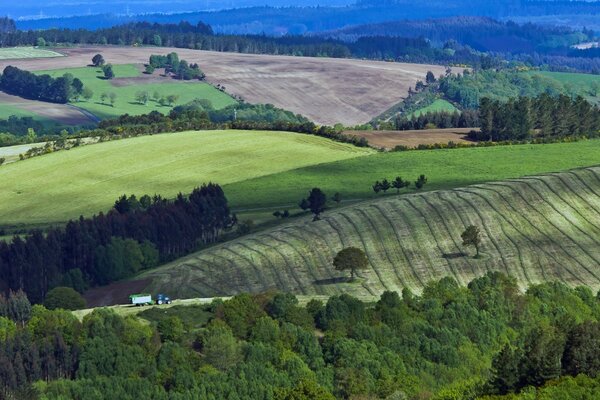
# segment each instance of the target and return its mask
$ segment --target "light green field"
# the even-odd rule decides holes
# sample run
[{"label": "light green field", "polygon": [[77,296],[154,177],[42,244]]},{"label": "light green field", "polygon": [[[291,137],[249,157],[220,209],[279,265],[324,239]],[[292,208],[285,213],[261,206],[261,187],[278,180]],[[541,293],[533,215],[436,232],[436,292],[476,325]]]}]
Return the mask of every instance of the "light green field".
[{"label": "light green field", "polygon": [[[587,285],[593,290],[600,288],[600,166],[585,169],[478,185],[457,189],[402,196],[391,196],[324,213],[321,221],[313,222],[309,217],[216,246],[145,273],[135,279],[151,279],[152,283],[144,290],[155,293],[166,292],[176,298],[196,298],[231,295],[242,292],[258,293],[274,289],[304,295],[332,295],[346,292],[359,297],[376,297],[386,290],[399,291],[406,286],[417,293],[427,282],[449,276],[463,285],[489,271],[499,271],[516,278],[522,287],[545,281],[562,281],[572,286]],[[331,264],[336,253],[349,245],[360,248],[366,252],[371,266],[360,273],[360,282],[348,283],[346,274],[335,271]],[[474,251],[463,247],[460,235],[469,224],[479,226],[483,235],[480,259],[473,258]]]},{"label": "light green field", "polygon": [[31,117],[39,119],[38,115],[23,109],[10,105],[4,104],[0,104],[0,119],[7,119],[11,116],[24,117]]},{"label": "light green field", "polygon": [[577,73],[553,72],[542,71],[540,72],[533,72],[533,74],[538,74],[556,80],[568,88],[572,88],[569,92],[583,93],[587,100],[596,104],[600,103],[600,75]]},{"label": "light green field", "polygon": [[600,165],[600,140],[591,140],[572,143],[565,143],[541,145],[522,145],[493,147],[386,153],[378,153],[372,156],[309,167],[249,180],[232,185],[225,185],[225,191],[233,206],[240,209],[285,205],[291,205],[295,207],[299,200],[304,197],[311,188],[319,187],[330,196],[339,191],[345,199],[368,199],[376,196],[372,189],[373,182],[386,178],[392,180],[397,176],[414,181],[420,174],[424,174],[430,179],[425,189],[432,190],[455,188],[472,184],[564,170],[583,166]]},{"label": "light green field", "polygon": [[212,181],[222,184],[230,184],[253,178],[314,164],[368,155],[374,152],[369,149],[361,149],[314,136],[280,132],[234,131],[205,131],[154,135],[90,145],[38,157],[0,167],[0,180],[3,184],[0,193],[0,226],[28,223],[55,222],[108,210],[121,194],[158,194],[172,198],[179,192],[190,192],[193,188]]},{"label": "light green field", "polygon": [[16,47],[14,48],[0,48],[0,60],[20,59],[37,58],[45,58],[62,57],[63,55],[54,51],[46,49],[31,47]]},{"label": "light green field", "polygon": [[[182,82],[168,78],[162,78],[159,83],[155,80],[131,79],[123,84],[118,83],[119,79],[139,78],[143,75],[135,65],[114,65],[115,79],[107,80],[103,79],[103,74],[100,68],[89,67],[35,72],[41,74],[47,74],[56,77],[69,73],[82,80],[85,86],[91,89],[94,93],[94,97],[89,101],[81,101],[74,104],[81,108],[86,110],[103,119],[119,116],[123,114],[138,115],[145,114],[155,110],[164,113],[169,113],[171,106],[161,106],[156,102],[151,100],[145,105],[137,103],[135,99],[136,92],[147,91],[151,97],[156,91],[162,96],[175,95],[180,96],[174,105],[184,104],[196,99],[209,99],[214,107],[218,109],[236,103],[233,98],[208,84],[197,81]],[[101,101],[101,93],[115,93],[117,97],[113,108],[107,99],[105,105]]]},{"label": "light green field", "polygon": [[455,106],[446,100],[442,99],[436,99],[431,105],[422,108],[414,112],[410,116],[410,118],[417,117],[421,115],[429,113],[442,112],[447,112],[451,113],[459,110]]}]

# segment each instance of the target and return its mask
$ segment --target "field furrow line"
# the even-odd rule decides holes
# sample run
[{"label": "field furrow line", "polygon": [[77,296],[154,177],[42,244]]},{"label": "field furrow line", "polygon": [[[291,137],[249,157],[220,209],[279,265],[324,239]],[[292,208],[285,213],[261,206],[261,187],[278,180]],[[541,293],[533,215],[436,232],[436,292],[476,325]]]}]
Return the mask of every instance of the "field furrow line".
[{"label": "field furrow line", "polygon": [[381,285],[384,290],[391,290],[389,288],[380,274],[379,270],[375,268],[376,262],[378,261],[379,255],[378,253],[373,251],[368,241],[363,237],[362,230],[358,228],[352,218],[347,215],[344,211],[338,213],[339,216],[347,221],[347,225],[353,229],[362,245],[362,247],[367,255],[371,269],[376,275]]},{"label": "field furrow line", "polygon": [[[210,277],[214,277],[216,271],[220,276],[227,275],[227,284],[233,283],[238,288],[245,287],[245,291],[249,293],[252,292],[252,286],[251,284],[252,280],[248,278],[247,272],[252,268],[241,268],[230,259],[220,255],[215,251],[205,254],[205,258],[199,258],[200,261],[205,261],[209,257],[213,257],[212,263],[217,264],[217,268],[211,271]],[[221,259],[224,263],[222,264],[218,264],[214,259]],[[204,276],[207,275],[205,270]],[[223,266],[228,265],[228,268]]]},{"label": "field furrow line", "polygon": [[[516,276],[520,275],[524,278],[523,282],[531,283],[543,281],[545,274],[543,265],[538,254],[534,251],[532,247],[528,254],[535,255],[535,259],[537,260],[542,277],[538,277],[537,281],[529,276],[527,265],[524,258],[520,243],[517,243],[512,235],[507,232],[507,228],[511,229],[519,236],[523,237],[528,243],[528,239],[515,224],[516,223],[507,220],[503,215],[509,215],[511,212],[504,213],[502,210],[506,208],[505,201],[499,201],[493,204],[491,200],[486,196],[482,195],[477,191],[483,189],[479,187],[475,188],[469,188],[469,192],[480,198],[482,202],[486,203],[490,210],[495,210],[499,219],[497,222],[502,235],[514,248],[514,250],[518,256],[518,264],[513,268],[508,267],[511,274]],[[456,210],[453,203],[444,199],[450,206]],[[441,198],[441,195],[437,195]]]},{"label": "field furrow line", "polygon": [[[531,229],[545,238],[548,243],[552,243],[552,248],[560,248],[563,255],[580,266],[584,270],[596,280],[599,280],[580,260],[564,247],[562,240],[556,239],[554,234],[543,231],[542,227],[548,226],[540,221],[533,221],[534,216],[529,216],[513,206],[513,202],[507,200],[503,194],[487,183],[485,186],[481,186],[481,189],[493,192],[499,195],[504,201],[507,206],[512,210],[510,214],[513,218],[519,217],[523,219]],[[586,285],[586,280],[576,274],[569,268],[564,268],[566,260],[562,260],[557,250],[557,255],[553,256],[550,252],[541,246],[536,246],[541,250],[545,252],[554,260],[554,264],[559,271],[565,270],[579,282]],[[531,243],[536,244],[541,241],[535,240],[525,234],[524,235]],[[550,280],[544,271],[543,276],[545,281]],[[559,230],[559,236],[564,236]],[[523,198],[521,202],[527,204]],[[536,207],[530,204],[529,207]],[[555,227],[553,231],[557,231]],[[535,210],[530,210],[535,213]],[[543,215],[541,220],[544,220]],[[514,198],[514,196],[509,197]]]},{"label": "field furrow line", "polygon": [[[525,182],[522,182],[532,190],[528,191],[536,194],[544,205],[545,204],[550,208],[550,212],[541,212],[539,203],[535,206],[532,198],[528,199],[523,195],[523,191],[517,191],[514,187],[502,184],[491,183],[488,185],[499,186],[508,188],[516,193],[525,203],[529,205],[531,210],[555,228],[559,232],[570,242],[579,249],[576,253],[584,255],[594,262],[592,263],[598,266],[598,261],[595,257],[591,255],[589,251],[574,238],[578,235],[572,233],[573,227],[585,236],[593,240],[588,233],[584,232],[551,203],[547,200],[546,196],[541,195],[530,185]],[[553,214],[561,218],[569,224],[566,226],[562,226],[548,217]],[[566,232],[571,230],[570,234]],[[598,276],[594,275],[597,279],[598,279]]]},{"label": "field furrow line", "polygon": [[[381,264],[382,275],[386,275],[384,270],[392,270],[396,278],[396,288],[400,288],[406,286],[398,272],[396,265],[392,259],[394,257],[390,256],[388,243],[390,243],[389,236],[381,232],[381,230],[377,224],[373,222],[374,216],[365,211],[361,208],[356,208],[356,212],[362,215],[364,220],[368,221],[368,223],[371,227],[374,233],[375,233],[373,243],[377,244],[377,243],[381,244],[379,246],[384,252],[388,262],[387,264],[388,268],[385,268],[385,264]],[[373,267],[378,269],[379,264]],[[379,222],[379,219],[376,220]]]},{"label": "field furrow line", "polygon": [[[393,216],[386,214],[379,204],[373,204],[369,207],[380,215],[379,220],[384,221],[394,233],[396,241],[391,241],[392,245],[396,245],[397,250],[394,252],[397,256],[398,262],[392,266],[397,272],[407,270],[404,274],[407,282],[412,282],[412,284],[404,286],[412,290],[423,287],[425,283],[421,279],[415,270],[413,264],[409,259],[403,246],[403,241],[395,225],[392,220]],[[410,279],[408,269],[414,278]],[[401,267],[406,264],[406,269]]]},{"label": "field furrow line", "polygon": [[[263,243],[252,237],[247,238],[243,243],[238,243],[238,245],[246,249],[250,252],[254,252],[264,259],[266,263],[260,265],[265,265],[269,269],[273,271],[279,283],[281,289],[289,292],[293,292],[289,283],[287,277],[282,276],[282,272],[280,268],[277,267],[276,263],[272,261],[271,254],[266,254],[263,250],[259,250],[259,248],[264,248]],[[262,240],[262,234],[261,237]]]},{"label": "field furrow line", "polygon": [[[320,230],[312,230],[312,227],[309,227],[308,231],[309,231],[325,241],[329,247],[330,259],[323,265],[332,266],[327,270],[331,271],[330,276],[333,277],[333,266],[332,264],[333,258],[338,251],[344,249],[342,248],[349,247],[345,243],[345,238],[340,232],[334,225],[331,218],[327,216],[323,217],[320,222],[327,224],[331,230],[331,231],[335,233],[339,239],[340,246],[331,245],[328,238],[334,235],[328,235],[324,233],[322,235]],[[372,296],[376,296],[379,294],[369,286],[367,282],[361,282],[361,286]],[[341,293],[342,291],[340,287],[336,284],[336,293]]]},{"label": "field furrow line", "polygon": [[[449,224],[451,224],[452,219],[451,212],[447,207],[443,207],[440,203],[434,203],[436,197],[432,196],[422,196],[419,200],[423,201],[428,208],[432,209],[437,216],[437,221],[440,221],[448,235],[446,236],[451,240],[453,249],[455,249],[457,253],[463,253],[462,243],[456,240],[457,237],[463,226],[462,222],[459,224],[454,223],[455,229],[450,228]],[[477,268],[468,257],[463,257],[461,261],[465,262],[471,270],[474,276],[481,272]],[[444,214],[440,213],[440,208],[444,210]]]},{"label": "field furrow line", "polygon": [[436,235],[435,230],[432,224],[425,214],[420,208],[415,206],[411,200],[412,196],[408,196],[404,198],[406,203],[415,210],[417,214],[421,216],[426,225],[433,243],[437,248],[439,252],[438,257],[439,255],[440,260],[444,260],[447,267],[450,271],[454,277],[457,282],[462,285],[466,285],[470,280],[467,276],[457,271],[457,268],[454,268],[450,260],[442,256],[446,254],[439,241]]},{"label": "field furrow line", "polygon": [[257,281],[259,285],[263,290],[270,287],[277,286],[277,282],[279,278],[275,271],[270,271],[269,273],[270,279],[267,279],[265,274],[262,273],[265,268],[254,260],[254,257],[251,253],[249,257],[233,249],[234,246],[239,246],[243,248],[245,246],[241,246],[239,242],[236,242],[231,245],[224,248],[224,249],[232,254],[239,259],[241,259],[251,266],[251,268],[255,270],[257,277]]}]

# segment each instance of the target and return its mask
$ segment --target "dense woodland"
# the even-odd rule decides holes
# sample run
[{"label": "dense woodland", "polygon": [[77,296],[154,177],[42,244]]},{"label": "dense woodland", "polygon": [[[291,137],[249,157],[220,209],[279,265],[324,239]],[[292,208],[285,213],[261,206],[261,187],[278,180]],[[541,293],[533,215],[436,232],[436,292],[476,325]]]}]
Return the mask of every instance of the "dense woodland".
[{"label": "dense woodland", "polygon": [[53,78],[49,75],[39,75],[11,66],[7,66],[0,77],[0,90],[7,93],[30,99],[56,103],[66,103],[75,97],[81,96],[84,88],[83,82],[79,79],[70,74],[65,74],[61,77]]},{"label": "dense woodland", "polygon": [[16,236],[9,242],[0,241],[0,286],[5,292],[9,290],[24,290],[32,302],[40,303],[51,288],[59,286],[67,286],[82,292],[91,286],[102,285],[121,279],[158,264],[187,254],[206,244],[213,243],[236,222],[230,213],[224,193],[218,185],[208,184],[194,190],[187,196],[180,194],[173,200],[168,200],[156,195],[152,197],[146,195],[138,199],[134,196],[120,198],[113,209],[107,213],[68,222],[65,227],[49,229],[43,233],[36,229],[25,237]]},{"label": "dense woodland", "polygon": [[384,293],[375,304],[367,304],[348,295],[334,296],[325,303],[313,299],[303,308],[291,294],[239,295],[228,301],[214,301],[211,305],[148,309],[141,314],[150,324],[133,317],[122,317],[107,309],[98,309],[80,322],[69,312],[61,310],[49,311],[38,305],[31,307],[20,292],[0,301],[0,391],[26,399],[103,399],[107,393],[118,399],[278,399],[312,400],[351,399],[472,399],[511,393],[552,393],[539,399],[588,399],[598,392],[600,316],[600,300],[586,287],[571,289],[559,283],[539,284],[522,293],[513,279],[498,273],[490,273],[462,287],[449,277],[428,284],[420,297],[408,291]]}]

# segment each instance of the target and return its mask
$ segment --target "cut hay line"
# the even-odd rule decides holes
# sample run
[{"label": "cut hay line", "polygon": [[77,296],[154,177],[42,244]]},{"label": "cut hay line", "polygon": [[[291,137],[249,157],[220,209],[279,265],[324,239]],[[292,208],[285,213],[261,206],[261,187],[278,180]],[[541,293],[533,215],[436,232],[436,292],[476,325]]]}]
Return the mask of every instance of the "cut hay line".
[{"label": "cut hay line", "polygon": [[[584,269],[585,269],[585,265],[582,263],[575,257],[563,246],[562,237],[556,240],[552,238],[552,234],[542,231],[539,227],[544,225],[541,223],[537,224],[533,222],[529,218],[524,215],[508,201],[505,199],[503,194],[490,187],[486,187],[485,189],[493,192],[499,195],[507,206],[511,209],[511,214],[508,214],[518,218],[522,218],[531,229],[538,232],[540,234],[545,238],[547,242],[551,242],[553,246],[559,247],[562,252],[569,255],[572,260]],[[585,284],[586,280],[577,275],[568,268],[568,272],[581,284]],[[549,276],[545,272],[548,266],[544,266],[542,269],[542,274],[545,282],[553,279]],[[552,256],[556,266],[559,265],[558,256]],[[531,242],[535,244],[538,241],[530,239]],[[555,235],[557,230],[560,235],[560,231],[555,229]],[[551,254],[547,251],[544,251],[548,254]],[[524,232],[522,234],[526,236]]]},{"label": "cut hay line", "polygon": [[[190,290],[177,278],[183,276],[192,281],[210,275],[209,285],[220,288],[229,295],[249,290],[259,292],[269,289],[291,290],[309,295],[318,293],[333,294],[344,292],[363,298],[375,297],[385,290],[401,291],[405,287],[418,293],[428,282],[448,276],[463,284],[488,271],[499,271],[514,276],[523,289],[533,283],[559,280],[571,286],[586,285],[595,290],[600,289],[599,246],[600,166],[583,169],[499,182],[469,186],[464,188],[396,197],[388,196],[379,199],[325,212],[321,221],[313,222],[305,218],[201,252],[202,257],[210,258],[212,254],[222,255],[234,248],[237,253],[226,268],[220,268],[190,258],[143,274],[136,279],[153,279],[152,287],[182,297],[203,295],[202,291],[215,292],[200,285]],[[342,247],[359,246],[369,255],[370,269],[360,274],[368,278],[360,284],[348,285],[332,267],[331,260]],[[465,227],[472,224],[479,226],[485,234],[482,249],[485,258],[476,260],[469,256],[462,256],[460,236]],[[265,274],[251,285],[229,279],[228,275],[248,276],[255,269]],[[198,267],[190,268],[188,264],[198,262]],[[279,280],[273,268],[282,274]],[[257,256],[257,250],[265,256]],[[314,282],[318,279],[331,281]]]}]

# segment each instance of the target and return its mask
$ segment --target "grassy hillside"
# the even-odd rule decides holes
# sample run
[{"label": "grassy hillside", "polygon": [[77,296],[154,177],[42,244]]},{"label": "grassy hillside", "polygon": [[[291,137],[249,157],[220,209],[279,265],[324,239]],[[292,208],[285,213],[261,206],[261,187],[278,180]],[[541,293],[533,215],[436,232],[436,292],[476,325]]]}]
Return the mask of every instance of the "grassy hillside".
[{"label": "grassy hillside", "polygon": [[[91,112],[101,118],[115,117],[127,113],[131,115],[144,114],[156,110],[167,114],[172,107],[162,106],[155,101],[150,101],[145,105],[137,103],[135,98],[136,92],[145,91],[151,96],[156,92],[161,96],[175,95],[179,97],[175,105],[187,103],[195,99],[209,99],[215,108],[222,108],[235,103],[231,97],[208,84],[195,81],[184,82],[166,78],[158,78],[158,72],[152,77],[144,76],[135,65],[114,65],[115,79],[111,80],[104,80],[101,69],[90,67],[64,69],[38,72],[56,77],[69,73],[82,80],[85,86],[91,89],[94,93],[94,97],[89,101],[81,101],[76,103],[77,106]],[[114,107],[107,102],[103,104],[100,97],[104,93],[115,93],[117,97]]]},{"label": "grassy hillside", "polygon": [[458,109],[452,104],[446,100],[442,99],[437,99],[431,105],[422,108],[412,113],[409,118],[417,117],[423,114],[439,112],[454,112]]},{"label": "grassy hillside", "polygon": [[[141,278],[153,280],[147,290],[154,292],[166,292],[176,297],[211,297],[248,291],[257,292],[275,288],[300,294],[332,294],[346,291],[359,296],[374,296],[385,290],[398,290],[405,287],[418,291],[429,281],[450,275],[463,285],[489,270],[498,270],[516,277],[522,285],[543,281],[558,280],[573,285],[585,284],[596,290],[600,285],[600,166],[585,169],[478,185],[452,190],[385,198],[325,213],[322,221],[312,222],[308,219],[229,242],[185,258],[145,274]],[[348,245],[365,249],[371,264],[359,283],[347,283],[343,275],[333,270],[331,263],[335,253]],[[483,232],[482,259],[464,255],[460,234],[470,223],[479,226]]]},{"label": "grassy hillside", "polygon": [[236,131],[208,131],[155,135],[102,143],[59,152],[0,167],[0,180],[3,184],[3,189],[0,193],[0,226],[21,223],[38,223],[60,221],[109,209],[120,194],[159,194],[172,197],[179,192],[189,192],[195,187],[209,181],[227,184],[309,165],[362,156],[373,153],[371,149],[362,149],[313,136],[280,132]]},{"label": "grassy hillside", "polygon": [[12,48],[0,48],[0,60],[20,59],[37,58],[44,58],[61,57],[64,55],[51,50],[33,47],[16,47]]},{"label": "grassy hillside", "polygon": [[573,143],[566,143],[542,145],[524,145],[442,150],[381,153],[372,156],[307,167],[278,174],[270,175],[225,186],[226,193],[234,207],[242,209],[271,206],[291,205],[295,207],[299,200],[307,195],[307,191],[314,187],[319,187],[330,196],[337,192],[341,193],[344,199],[365,199],[384,196],[375,194],[372,189],[373,182],[385,178],[392,179],[399,175],[413,181],[421,174],[426,174],[429,180],[426,190],[447,189],[496,180],[500,180],[600,164],[600,139]]}]

